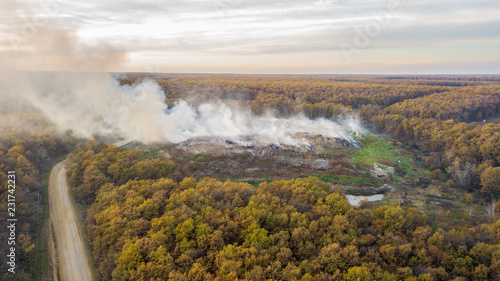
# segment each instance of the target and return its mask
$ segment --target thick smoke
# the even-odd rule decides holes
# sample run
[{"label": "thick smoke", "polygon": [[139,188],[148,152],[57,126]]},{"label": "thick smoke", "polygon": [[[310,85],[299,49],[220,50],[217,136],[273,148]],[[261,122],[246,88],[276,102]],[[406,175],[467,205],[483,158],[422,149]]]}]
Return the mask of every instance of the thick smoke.
[{"label": "thick smoke", "polygon": [[[10,68],[0,69],[0,92],[2,97],[26,104],[39,111],[62,132],[69,130],[78,136],[86,138],[101,136],[137,140],[145,143],[160,142],[181,142],[190,138],[211,136],[232,137],[252,135],[258,142],[295,145],[305,143],[293,134],[306,132],[351,140],[350,132],[359,133],[361,129],[357,118],[351,118],[340,123],[325,119],[311,120],[303,116],[297,116],[286,119],[278,118],[269,113],[263,116],[255,116],[247,110],[223,102],[199,105],[195,108],[185,101],[180,101],[170,109],[164,102],[165,95],[157,83],[150,80],[133,86],[121,85],[116,77],[108,72],[121,64],[126,56],[126,53],[105,43],[90,45],[80,41],[73,31],[62,29],[49,17],[42,25],[36,26],[36,31],[28,38],[12,40],[18,44],[8,60]],[[12,26],[15,36],[19,36],[26,27],[24,18],[37,16],[29,9],[13,0],[7,0],[3,11],[13,17]],[[34,69],[52,71],[25,71]]]},{"label": "thick smoke", "polygon": [[253,136],[255,141],[265,144],[277,144],[298,145],[305,144],[303,140],[295,136],[299,133],[319,134],[327,137],[347,139],[352,141],[351,134],[361,133],[359,124],[359,120],[350,118],[341,124],[325,119],[311,120],[302,115],[292,117],[285,119],[276,117],[270,113],[263,116],[256,116],[247,110],[223,103],[214,103],[202,104],[196,109],[185,101],[180,101],[166,113],[163,117],[158,119],[158,123],[163,129],[158,137],[159,139],[163,138],[173,142],[178,142],[197,137],[210,137],[215,136],[236,139],[243,136]]},{"label": "thick smoke", "polygon": [[134,86],[122,85],[109,74],[99,73],[83,73],[69,72],[67,73],[18,73],[18,78],[11,78],[22,82],[10,83],[6,89],[20,97],[42,113],[62,132],[69,130],[81,137],[90,138],[96,136],[117,137],[149,143],[154,142],[179,142],[196,137],[218,136],[222,137],[257,136],[257,140],[263,143],[270,143],[296,145],[305,143],[294,138],[294,134],[306,132],[314,134],[320,134],[326,137],[336,137],[350,140],[350,132],[359,133],[361,129],[358,120],[351,118],[341,124],[325,119],[311,120],[303,116],[296,116],[286,119],[274,117],[271,113],[261,116],[255,116],[249,111],[230,104],[222,103],[206,103],[195,107],[184,101],[180,101],[170,109],[164,102],[165,95],[156,82],[146,81]]}]

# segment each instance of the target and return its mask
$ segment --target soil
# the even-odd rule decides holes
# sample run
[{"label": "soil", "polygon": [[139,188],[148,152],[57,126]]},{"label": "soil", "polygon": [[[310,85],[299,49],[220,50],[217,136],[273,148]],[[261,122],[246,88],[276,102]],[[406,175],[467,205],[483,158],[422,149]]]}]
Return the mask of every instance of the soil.
[{"label": "soil", "polygon": [[57,164],[53,169],[50,176],[49,189],[51,236],[50,241],[55,243],[51,243],[52,253],[53,275],[55,280],[70,281],[85,280],[93,280],[86,253],[84,249],[82,239],[78,228],[76,222],[75,214],[69,196],[66,175],[65,161]]}]

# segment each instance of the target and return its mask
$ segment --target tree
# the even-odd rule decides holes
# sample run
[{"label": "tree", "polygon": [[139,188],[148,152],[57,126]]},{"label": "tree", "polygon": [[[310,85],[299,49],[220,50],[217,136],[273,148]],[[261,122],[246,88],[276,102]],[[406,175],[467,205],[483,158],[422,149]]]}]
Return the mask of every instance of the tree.
[{"label": "tree", "polygon": [[8,150],[7,155],[12,159],[16,159],[21,155],[23,155],[24,151],[23,147],[19,145],[17,145],[12,147]]},{"label": "tree", "polygon": [[336,192],[331,194],[326,197],[325,204],[329,206],[331,211],[332,215],[345,214],[350,208],[349,202],[348,201],[345,196],[340,195],[340,194]]},{"label": "tree", "polygon": [[468,162],[462,164],[460,160],[459,159],[455,159],[452,166],[448,167],[447,172],[451,174],[453,179],[460,187],[465,188],[469,188],[470,185],[472,181],[472,177],[476,168],[475,166]]},{"label": "tree", "polygon": [[488,280],[489,268],[483,264],[481,264],[474,268],[473,276],[475,280]]},{"label": "tree", "polygon": [[120,280],[130,280],[134,270],[136,270],[140,264],[143,260],[143,257],[141,256],[139,247],[134,243],[129,243],[125,245],[123,251],[118,258],[117,262],[117,266],[115,270],[112,275],[113,279]]},{"label": "tree", "polygon": [[490,167],[486,169],[485,169],[480,178],[482,187],[481,191],[487,195],[493,197],[498,196],[500,193],[500,167]]},{"label": "tree", "polygon": [[200,281],[209,280],[213,278],[211,274],[207,272],[206,268],[204,267],[199,263],[194,263],[188,273],[188,279],[194,281]]},{"label": "tree", "polygon": [[78,199],[82,202],[89,204],[93,202],[98,190],[104,185],[110,181],[99,169],[96,165],[90,165],[86,167],[83,176],[83,180],[82,184],[76,187],[76,195]]},{"label": "tree", "polygon": [[367,267],[363,266],[358,266],[360,267],[354,267],[350,268],[344,276],[342,280],[349,281],[370,281],[374,280],[373,276]]}]

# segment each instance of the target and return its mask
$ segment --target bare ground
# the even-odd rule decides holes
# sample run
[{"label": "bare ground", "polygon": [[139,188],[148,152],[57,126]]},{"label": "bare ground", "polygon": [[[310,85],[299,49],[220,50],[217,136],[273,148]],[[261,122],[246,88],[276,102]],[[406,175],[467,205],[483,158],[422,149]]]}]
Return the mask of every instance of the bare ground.
[{"label": "bare ground", "polygon": [[81,236],[77,227],[75,215],[69,196],[66,176],[65,161],[57,164],[53,169],[50,176],[49,187],[50,214],[51,232],[51,241],[55,241],[51,245],[54,280],[68,281],[89,280],[93,280],[87,257],[84,248]]}]

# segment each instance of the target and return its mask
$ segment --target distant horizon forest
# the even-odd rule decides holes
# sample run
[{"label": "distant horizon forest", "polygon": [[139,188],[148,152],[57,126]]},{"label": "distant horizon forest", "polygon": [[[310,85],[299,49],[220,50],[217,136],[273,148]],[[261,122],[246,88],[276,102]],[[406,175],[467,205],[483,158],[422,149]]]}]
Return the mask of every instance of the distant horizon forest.
[{"label": "distant horizon forest", "polygon": [[[281,117],[303,114],[312,119],[321,118],[336,119],[357,114],[369,132],[356,138],[362,149],[344,150],[328,149],[318,155],[306,154],[298,155],[279,151],[263,157],[248,154],[226,155],[191,154],[171,146],[150,146],[135,144],[119,147],[92,140],[77,139],[69,133],[62,135],[56,133],[52,125],[33,113],[3,111],[3,115],[11,115],[37,129],[3,128],[0,134],[0,166],[2,171],[16,170],[19,226],[18,280],[41,280],[49,266],[45,260],[48,210],[47,183],[51,167],[66,157],[70,160],[67,175],[72,195],[76,201],[96,271],[101,280],[390,280],[417,281],[448,280],[500,280],[500,224],[499,219],[500,199],[500,76],[490,75],[459,76],[447,75],[287,75],[193,75],[146,73],[127,73],[120,80],[121,84],[134,84],[146,79],[157,81],[165,93],[165,103],[171,106],[183,98],[195,105],[212,100],[237,101],[258,115],[271,110]],[[382,191],[384,200],[351,206],[345,194],[363,194]],[[7,173],[0,175],[1,198],[7,198]],[[371,174],[374,166],[389,171],[382,178]],[[330,162],[330,168],[315,168],[307,163]],[[0,220],[6,221],[6,203],[0,206]],[[2,263],[0,278],[7,278],[6,265]],[[7,252],[5,243],[1,243],[0,252]],[[379,190],[382,185],[391,186],[389,190]],[[7,233],[1,232],[1,240],[5,241]]]}]

